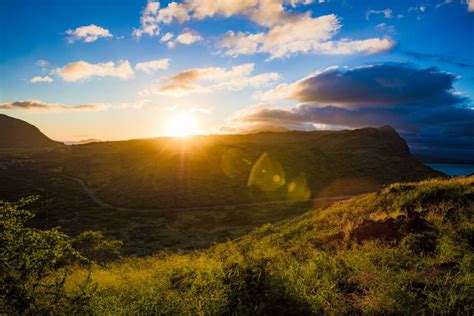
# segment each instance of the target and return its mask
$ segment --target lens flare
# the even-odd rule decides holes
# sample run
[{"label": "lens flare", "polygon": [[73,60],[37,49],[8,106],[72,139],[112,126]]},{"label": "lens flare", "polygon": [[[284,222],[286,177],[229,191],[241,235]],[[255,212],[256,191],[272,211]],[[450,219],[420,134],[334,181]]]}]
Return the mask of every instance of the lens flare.
[{"label": "lens flare", "polygon": [[298,175],[298,176],[288,183],[287,190],[288,188],[288,199],[291,200],[300,201],[304,201],[309,199],[311,195],[307,182],[305,175],[302,173]]},{"label": "lens flare", "polygon": [[251,168],[252,162],[248,154],[239,148],[231,148],[225,150],[222,154],[220,163],[221,169],[226,176],[234,179],[238,178],[245,177],[249,174]]},{"label": "lens flare", "polygon": [[253,166],[247,183],[248,187],[254,187],[258,188],[263,191],[268,192],[276,190],[286,184],[286,180],[284,171],[282,166],[278,161],[273,159],[266,152],[260,156],[260,157]]}]

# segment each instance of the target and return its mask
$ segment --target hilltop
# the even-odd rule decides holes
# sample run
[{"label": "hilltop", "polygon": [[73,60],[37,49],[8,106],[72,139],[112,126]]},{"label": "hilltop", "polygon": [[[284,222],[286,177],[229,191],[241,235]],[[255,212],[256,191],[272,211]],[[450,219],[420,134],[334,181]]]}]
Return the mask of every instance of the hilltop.
[{"label": "hilltop", "polygon": [[442,175],[420,163],[412,156],[405,142],[392,127],[386,126],[381,128],[369,128],[342,131],[286,132],[267,132],[245,135],[220,135],[198,136],[184,139],[168,138],[95,143],[75,146],[62,154],[60,163],[65,174],[81,179],[96,192],[98,196],[111,205],[129,208],[156,209],[233,205],[278,200],[304,200],[328,196],[357,194],[376,190],[387,184],[399,181],[413,181]]},{"label": "hilltop", "polygon": [[46,149],[57,148],[63,144],[50,139],[36,127],[22,120],[18,119],[2,114],[0,114],[0,149]]}]

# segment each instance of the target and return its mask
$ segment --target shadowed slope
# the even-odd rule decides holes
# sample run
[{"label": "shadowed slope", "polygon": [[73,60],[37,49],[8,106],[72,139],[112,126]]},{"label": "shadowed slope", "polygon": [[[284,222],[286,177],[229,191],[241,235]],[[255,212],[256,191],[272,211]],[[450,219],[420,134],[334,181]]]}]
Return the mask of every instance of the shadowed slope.
[{"label": "shadowed slope", "polygon": [[76,146],[63,156],[65,173],[83,180],[106,202],[115,206],[134,208],[163,208],[207,206],[248,203],[277,200],[302,200],[327,196],[358,194],[376,190],[388,183],[417,180],[442,175],[420,163],[411,155],[405,141],[389,126],[378,129],[370,128],[347,131],[286,132],[282,133],[267,132],[249,135],[221,135],[197,136],[186,139],[166,138],[98,143]]},{"label": "shadowed slope", "polygon": [[62,145],[60,142],[53,141],[45,135],[36,127],[24,121],[10,117],[6,115],[0,114],[0,149],[45,149],[58,147]]}]

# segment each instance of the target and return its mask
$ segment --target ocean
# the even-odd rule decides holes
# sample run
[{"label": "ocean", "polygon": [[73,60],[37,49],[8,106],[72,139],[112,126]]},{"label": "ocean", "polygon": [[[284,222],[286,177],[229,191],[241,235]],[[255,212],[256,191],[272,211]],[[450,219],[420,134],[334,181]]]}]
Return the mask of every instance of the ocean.
[{"label": "ocean", "polygon": [[431,163],[427,163],[426,165],[434,169],[442,172],[448,175],[453,176],[465,176],[474,173],[474,164],[449,164]]}]

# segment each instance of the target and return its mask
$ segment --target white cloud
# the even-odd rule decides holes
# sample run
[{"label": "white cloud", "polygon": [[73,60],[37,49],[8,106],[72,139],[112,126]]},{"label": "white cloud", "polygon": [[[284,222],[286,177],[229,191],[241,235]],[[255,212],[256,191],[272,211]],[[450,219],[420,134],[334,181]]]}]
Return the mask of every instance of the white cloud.
[{"label": "white cloud", "polygon": [[435,8],[438,9],[446,5],[452,4],[453,2],[453,0],[444,0],[444,1],[436,5]]},{"label": "white cloud", "polygon": [[265,53],[270,53],[269,60],[288,57],[298,53],[311,53],[335,55],[340,54],[344,55],[356,53],[366,53],[370,54],[390,49],[393,45],[392,41],[388,39],[373,38],[364,40],[353,40],[345,39],[337,41],[328,41],[338,32],[341,27],[339,21],[335,15],[327,15],[316,18],[312,18],[308,16],[303,16],[291,23],[276,26],[272,28],[266,33],[249,34],[241,33],[229,32],[221,42],[220,47],[225,49],[225,54],[235,56],[244,54]]},{"label": "white cloud", "polygon": [[77,41],[81,41],[86,43],[90,43],[95,41],[100,38],[112,37],[112,34],[106,29],[96,25],[92,24],[91,25],[79,27],[75,29],[70,29],[65,32],[68,36],[67,38],[70,43]]},{"label": "white cloud", "polygon": [[167,70],[170,62],[170,59],[166,58],[162,59],[156,60],[151,61],[138,63],[134,66],[137,71],[142,71],[149,74],[158,70]]},{"label": "white cloud", "polygon": [[159,22],[157,19],[158,12],[160,7],[160,2],[148,1],[146,6],[144,10],[142,11],[140,19],[140,28],[133,30],[132,34],[136,39],[140,39],[143,35],[147,35],[153,37],[159,35],[160,30],[159,26]]},{"label": "white cloud", "polygon": [[168,32],[167,33],[163,35],[160,39],[160,42],[167,42],[171,40],[174,36],[172,33]]},{"label": "white cloud", "polygon": [[394,15],[392,10],[388,8],[387,9],[381,10],[367,10],[365,18],[367,19],[365,20],[369,20],[371,15],[382,15],[387,19],[391,19],[395,18],[400,19],[398,18],[403,18],[403,15],[399,14],[398,15]]},{"label": "white cloud", "polygon": [[160,84],[146,90],[141,91],[141,95],[154,94],[172,96],[178,97],[194,93],[207,93],[219,90],[240,90],[249,87],[258,87],[266,85],[280,78],[279,74],[274,72],[264,73],[253,76],[251,75],[254,69],[254,63],[240,65],[227,69],[219,67],[197,68],[190,69],[176,74],[170,78],[164,78],[164,84]]},{"label": "white cloud", "polygon": [[170,2],[167,7],[160,10],[159,11],[156,18],[158,22],[161,22],[166,24],[170,24],[174,19],[178,21],[180,23],[182,23],[190,19],[190,17],[188,14],[188,10],[181,4],[179,4],[175,2]]},{"label": "white cloud", "polygon": [[417,14],[417,19],[420,20],[424,18],[427,8],[427,6],[425,5],[421,5],[419,6],[412,6],[408,8],[408,12]]},{"label": "white cloud", "polygon": [[42,77],[40,76],[35,76],[29,81],[32,83],[41,83],[43,82],[50,83],[54,81],[51,77],[47,76]]},{"label": "white cloud", "polygon": [[113,62],[100,63],[96,64],[91,64],[84,61],[79,61],[68,64],[61,68],[56,69],[55,72],[58,75],[65,81],[71,82],[86,79],[92,77],[115,77],[119,78],[123,80],[133,77],[134,73],[132,68],[127,60],[123,61],[119,61],[117,65]]},{"label": "white cloud", "polygon": [[[330,41],[341,29],[340,21],[334,14],[312,18],[310,10],[303,13],[293,8],[315,2],[311,0],[243,0],[239,1],[229,0],[188,0],[180,3],[171,2],[165,7],[157,10],[157,13],[148,19],[155,29],[159,29],[160,23],[168,24],[174,21],[181,23],[192,19],[199,20],[216,16],[230,17],[238,15],[246,17],[267,30],[257,33],[228,32],[219,44],[225,54],[233,56],[244,54],[266,53],[270,55],[269,59],[283,58],[302,53],[331,54],[376,53],[390,48],[394,45],[391,39],[372,38],[355,40],[347,39],[340,41]],[[196,35],[184,33],[174,41],[164,40],[172,48],[178,43],[189,44],[201,38]],[[386,17],[401,17],[401,15],[394,16],[391,9],[381,11]],[[335,49],[335,53],[329,51],[327,47]],[[156,32],[149,35],[157,36]]]},{"label": "white cloud", "polygon": [[204,0],[202,1],[192,1],[190,6],[194,12],[193,17],[197,19],[202,19],[207,17],[211,17],[215,15],[221,15],[227,17],[242,13],[251,9],[255,7],[259,1],[255,0],[228,1],[222,1]]},{"label": "white cloud", "polygon": [[176,38],[176,42],[181,43],[179,44],[189,45],[201,40],[202,38],[201,36],[197,34],[193,34],[192,32],[186,31],[181,34]]},{"label": "white cloud", "polygon": [[376,24],[376,28],[383,31],[390,33],[394,33],[395,31],[395,29],[393,25],[388,25],[385,23],[381,23],[377,25]]},{"label": "white cloud", "polygon": [[394,44],[391,39],[387,38],[369,38],[371,39],[359,40],[354,40],[344,39],[337,41],[329,41],[321,44],[316,47],[313,52],[328,55],[348,55],[356,53],[373,54],[381,52],[386,51],[392,48]]},{"label": "white cloud", "polygon": [[[188,30],[177,36],[175,40],[168,40],[167,44],[169,48],[174,48],[177,44],[190,45],[198,41],[202,40],[202,38],[200,35]],[[165,34],[166,35],[169,33]]]}]

